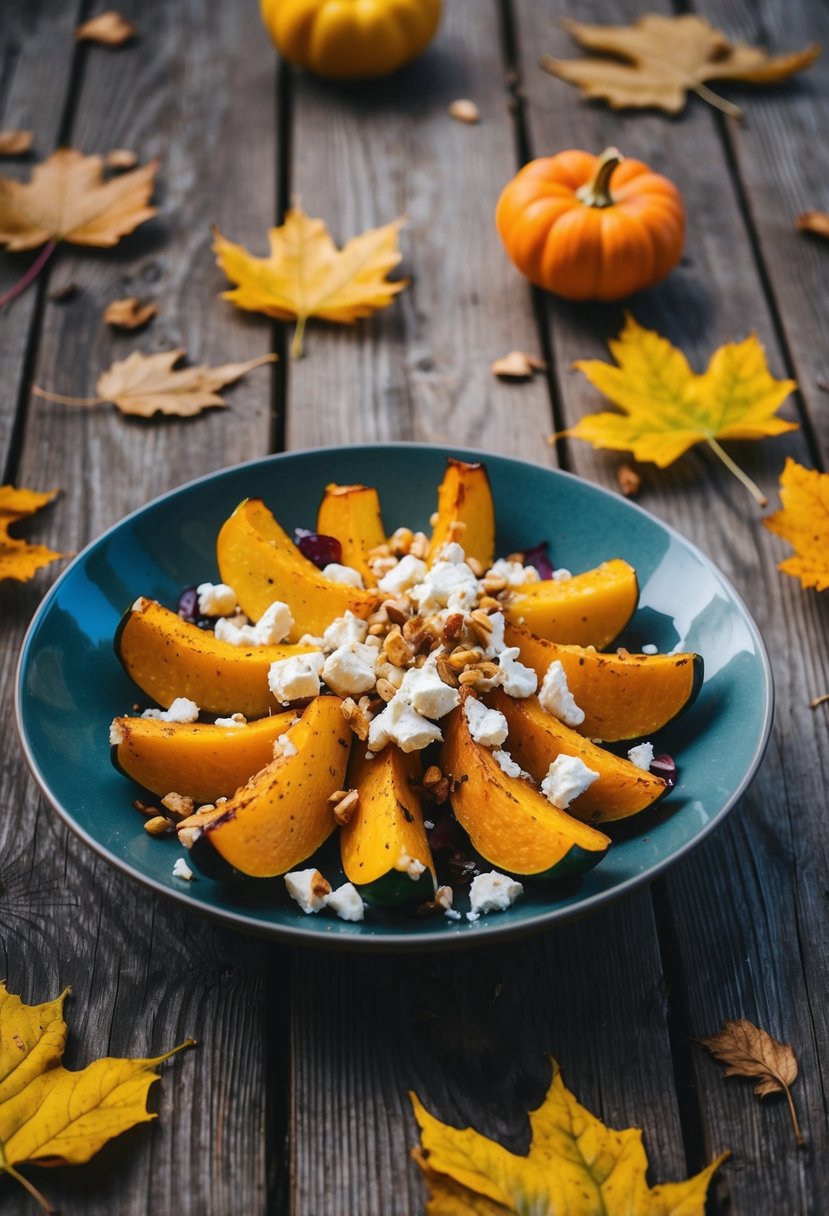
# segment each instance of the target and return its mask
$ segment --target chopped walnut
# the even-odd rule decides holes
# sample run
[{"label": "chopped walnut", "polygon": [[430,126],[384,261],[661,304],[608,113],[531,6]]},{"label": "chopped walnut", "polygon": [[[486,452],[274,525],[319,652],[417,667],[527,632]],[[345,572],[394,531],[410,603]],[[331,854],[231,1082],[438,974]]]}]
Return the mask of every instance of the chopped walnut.
[{"label": "chopped walnut", "polygon": [[423,560],[427,557],[430,543],[428,537],[422,532],[414,532],[414,536],[409,548],[410,554]]},{"label": "chopped walnut", "polygon": [[195,806],[194,801],[191,797],[181,795],[175,792],[169,792],[162,800],[162,805],[176,817],[182,819],[192,815]]},{"label": "chopped walnut", "polygon": [[143,826],[145,831],[154,836],[170,833],[174,830],[175,825],[171,819],[162,815],[156,815],[146,820]]},{"label": "chopped walnut", "polygon": [[411,665],[415,653],[404,637],[399,626],[395,625],[390,629],[385,638],[383,649],[390,662],[399,667],[406,667]]},{"label": "chopped walnut", "polygon": [[394,532],[389,541],[389,546],[390,551],[394,556],[401,557],[407,555],[410,551],[411,545],[414,538],[414,534],[412,530],[406,527],[400,527]]},{"label": "chopped walnut", "polygon": [[340,709],[345,720],[355,735],[362,741],[367,740],[371,718],[366,708],[362,706],[362,702],[367,698],[361,698],[361,705],[352,698],[347,696],[341,703]]},{"label": "chopped walnut", "polygon": [[359,794],[357,789],[352,789],[346,793],[344,797],[336,802],[334,806],[334,817],[338,825],[343,826],[349,823],[357,809],[359,801]]}]

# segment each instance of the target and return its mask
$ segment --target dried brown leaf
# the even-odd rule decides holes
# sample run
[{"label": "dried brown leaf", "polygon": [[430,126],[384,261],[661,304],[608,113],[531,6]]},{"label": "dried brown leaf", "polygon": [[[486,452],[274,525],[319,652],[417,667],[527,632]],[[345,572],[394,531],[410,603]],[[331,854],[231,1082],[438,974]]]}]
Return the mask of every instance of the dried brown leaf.
[{"label": "dried brown leaf", "polygon": [[137,154],[131,150],[118,148],[108,151],[103,159],[108,168],[118,171],[128,170],[134,168],[138,163],[139,158]]},{"label": "dried brown leaf", "polygon": [[790,1088],[798,1074],[797,1060],[790,1045],[782,1043],[745,1018],[726,1021],[721,1032],[699,1040],[716,1058],[727,1065],[724,1075],[756,1079],[755,1094],[761,1098],[773,1093],[783,1092],[787,1098],[797,1145],[806,1143],[800,1130]]},{"label": "dried brown leaf", "polygon": [[527,352],[514,350],[491,364],[491,371],[496,377],[508,379],[530,379],[536,371],[546,371],[546,362]]},{"label": "dried brown leaf", "polygon": [[235,381],[262,364],[274,361],[277,356],[270,354],[246,362],[210,367],[202,365],[174,370],[174,365],[186,354],[182,348],[150,355],[134,352],[125,360],[116,362],[98,377],[96,387],[100,401],[110,401],[124,414],[149,417],[156,413],[179,416],[193,416],[208,407],[221,407],[227,405],[217,390]]},{"label": "dried brown leaf", "polygon": [[91,18],[79,26],[75,32],[75,39],[81,41],[91,41],[108,46],[119,46],[134,38],[137,28],[116,11],[108,10]]},{"label": "dried brown leaf", "polygon": [[797,230],[803,231],[829,239],[829,212],[811,210],[797,216],[795,223]]},{"label": "dried brown leaf", "polygon": [[29,151],[33,145],[34,135],[32,131],[12,129],[0,130],[0,156],[17,156]]},{"label": "dried brown leaf", "polygon": [[450,117],[462,123],[469,124],[477,124],[480,120],[480,112],[476,104],[471,99],[458,99],[450,103],[448,110]]},{"label": "dried brown leaf", "polygon": [[137,297],[128,297],[113,301],[106,307],[103,316],[104,322],[114,327],[129,330],[137,329],[148,323],[159,312],[156,304],[152,302],[142,303]]},{"label": "dried brown leaf", "polygon": [[622,494],[626,497],[634,497],[640,492],[642,477],[631,465],[623,463],[617,467],[616,472],[617,480]]}]

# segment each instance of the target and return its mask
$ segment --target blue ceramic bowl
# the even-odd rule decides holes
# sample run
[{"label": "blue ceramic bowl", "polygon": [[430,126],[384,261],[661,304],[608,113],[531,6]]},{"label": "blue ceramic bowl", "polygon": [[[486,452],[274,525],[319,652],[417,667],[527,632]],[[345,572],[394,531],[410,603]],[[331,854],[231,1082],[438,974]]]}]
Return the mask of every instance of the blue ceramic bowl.
[{"label": "blue ceramic bowl", "polygon": [[[676,789],[655,808],[620,827],[606,858],[574,887],[555,889],[527,882],[524,896],[509,910],[469,923],[368,910],[364,923],[347,923],[327,914],[306,916],[287,898],[281,878],[245,889],[227,887],[199,875],[191,883],[172,877],[173,863],[185,853],[175,840],[149,837],[131,803],[143,792],[111,767],[108,744],[109,721],[143,698],[124,673],[113,651],[113,636],[123,611],[141,594],[173,606],[183,586],[217,577],[214,545],[219,526],[244,496],[263,497],[286,529],[313,525],[324,484],[330,481],[367,483],[379,487],[388,530],[404,524],[427,532],[448,450],[424,445],[402,444],[305,451],[274,456],[212,474],[159,498],[110,529],[74,560],[42,602],[26,636],[19,665],[16,707],[20,735],[31,769],[50,803],[80,837],[109,862],[157,892],[236,927],[298,942],[381,949],[463,946],[534,929],[590,911],[648,881],[706,836],[740,797],[760,763],[770,730],[773,697],[769,663],[758,630],[733,588],[702,553],[637,506],[575,477],[502,457],[455,450],[452,456],[486,460],[496,504],[500,555],[549,538],[554,562],[579,573],[611,557],[623,557],[637,569],[641,591],[639,608],[620,641],[637,651],[643,643],[700,652],[705,662],[705,680],[695,705],[656,737],[657,749],[675,755],[680,775]],[[333,883],[340,873],[335,839],[327,844],[319,866]]]}]

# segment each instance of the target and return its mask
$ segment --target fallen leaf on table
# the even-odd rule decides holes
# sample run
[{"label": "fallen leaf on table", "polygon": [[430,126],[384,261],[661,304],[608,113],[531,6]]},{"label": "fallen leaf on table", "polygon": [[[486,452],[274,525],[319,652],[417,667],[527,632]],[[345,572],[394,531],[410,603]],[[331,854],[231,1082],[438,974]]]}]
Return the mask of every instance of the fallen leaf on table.
[{"label": "fallen leaf on table", "polygon": [[131,169],[137,165],[139,157],[136,153],[127,149],[118,148],[111,150],[105,154],[104,161],[107,167],[114,170],[121,171]]},{"label": "fallen leaf on table", "polygon": [[817,211],[808,211],[798,215],[795,222],[797,230],[803,231],[829,239],[829,212]]},{"label": "fallen leaf on table", "polygon": [[153,1059],[100,1058],[81,1070],[69,1071],[60,1064],[68,1032],[62,1011],[68,988],[56,1000],[35,1006],[26,1005],[0,983],[0,1172],[14,1177],[49,1213],[55,1210],[19,1168],[26,1165],[54,1166],[85,1163],[108,1141],[137,1124],[157,1118],[145,1108],[149,1088],[158,1078],[157,1067],[183,1048],[194,1045],[192,1039]]},{"label": "fallen leaf on table", "polygon": [[224,407],[226,403],[217,390],[239,379],[253,369],[276,359],[275,354],[268,354],[246,362],[211,367],[204,365],[174,369],[174,365],[186,354],[182,348],[149,355],[134,352],[124,360],[113,363],[109,369],[100,374],[96,383],[97,398],[74,398],[32,387],[33,395],[61,404],[89,406],[112,402],[123,414],[149,417],[156,413],[183,417],[196,415],[208,407]]},{"label": "fallen leaf on table", "polygon": [[[8,533],[9,526],[35,512],[55,498],[59,491],[39,492],[4,484],[0,489],[0,579],[11,578],[21,582],[28,581],[39,569],[64,555],[41,545],[32,545],[22,539],[11,537]],[[0,1011],[0,1063],[2,1060],[2,1011]],[[0,1066],[0,1097],[2,1094],[2,1070]]]},{"label": "fallen leaf on table", "polygon": [[807,469],[789,457],[779,480],[782,509],[763,520],[765,527],[790,543],[796,552],[777,566],[781,571],[800,579],[803,588],[815,588],[820,591],[829,589],[829,474]]},{"label": "fallen leaf on table", "polygon": [[450,103],[448,110],[449,115],[457,121],[468,124],[477,124],[480,120],[480,112],[476,104],[471,99],[458,99]]},{"label": "fallen leaf on table", "polygon": [[397,240],[402,219],[363,233],[351,239],[338,251],[323,220],[308,217],[298,206],[287,212],[283,226],[269,229],[270,256],[262,258],[250,254],[243,246],[233,244],[214,228],[216,262],[236,287],[222,295],[241,309],[260,312],[278,319],[297,321],[291,354],[299,358],[307,319],[312,316],[338,323],[351,323],[389,305],[395,295],[404,289],[408,281],[390,281],[385,277],[402,260]]},{"label": "fallen leaf on table", "polygon": [[684,354],[659,334],[640,326],[628,313],[620,337],[608,344],[618,366],[595,360],[577,361],[573,366],[624,412],[590,414],[561,434],[586,440],[597,448],[630,451],[637,461],[649,461],[664,469],[697,444],[704,441],[749,490],[761,506],[766,504],[765,496],[720,446],[719,440],[753,440],[797,429],[797,424],[777,417],[776,412],[796,386],[793,380],[776,380],[769,372],[763,347],[753,334],[742,342],[722,345],[714,353],[704,374],[694,374]]},{"label": "fallen leaf on table", "polygon": [[529,353],[515,350],[491,364],[491,371],[496,377],[510,379],[527,379],[532,378],[536,371],[540,372],[546,370],[546,362]]},{"label": "fallen leaf on table", "polygon": [[698,1175],[684,1182],[649,1187],[646,1178],[648,1164],[640,1129],[611,1130],[581,1105],[563,1083],[558,1065],[554,1061],[552,1082],[542,1106],[529,1114],[531,1141],[528,1156],[516,1155],[471,1128],[455,1129],[430,1116],[414,1094],[410,1095],[421,1134],[421,1147],[412,1154],[424,1172],[431,1193],[426,1216],[523,1216],[530,1213],[604,1213],[608,1216],[703,1216],[707,1189],[713,1174],[728,1154],[720,1156]]},{"label": "fallen leaf on table", "polygon": [[566,60],[543,56],[539,65],[552,74],[580,88],[585,98],[606,100],[613,109],[655,107],[673,114],[683,110],[689,90],[733,117],[741,117],[740,108],[707,89],[705,82],[722,78],[758,84],[775,84],[808,67],[819,56],[821,48],[816,44],[794,53],[772,56],[760,48],[733,42],[701,16],[686,14],[674,17],[649,13],[630,25],[587,24],[568,19],[561,23],[579,45],[606,57]]},{"label": "fallen leaf on table", "polygon": [[806,1143],[800,1130],[790,1088],[798,1074],[797,1060],[790,1045],[781,1043],[764,1030],[744,1018],[725,1022],[723,1029],[716,1034],[699,1040],[716,1058],[727,1065],[724,1075],[758,1079],[753,1091],[761,1098],[773,1093],[785,1093],[798,1146]]},{"label": "fallen leaf on table", "polygon": [[109,10],[91,18],[76,28],[75,33],[76,40],[92,41],[109,46],[119,46],[133,38],[137,28],[116,11]]},{"label": "fallen leaf on table", "polygon": [[622,494],[626,497],[634,497],[638,494],[641,487],[641,476],[633,467],[627,464],[622,464],[617,467],[616,472],[617,480]]},{"label": "fallen leaf on table", "polygon": [[152,302],[142,303],[137,297],[128,297],[113,301],[106,307],[103,316],[104,322],[115,327],[130,330],[137,329],[148,323],[159,312],[156,304]]},{"label": "fallen leaf on table", "polygon": [[24,130],[9,129],[0,131],[0,156],[15,156],[23,154],[31,149],[34,137],[33,132]]}]

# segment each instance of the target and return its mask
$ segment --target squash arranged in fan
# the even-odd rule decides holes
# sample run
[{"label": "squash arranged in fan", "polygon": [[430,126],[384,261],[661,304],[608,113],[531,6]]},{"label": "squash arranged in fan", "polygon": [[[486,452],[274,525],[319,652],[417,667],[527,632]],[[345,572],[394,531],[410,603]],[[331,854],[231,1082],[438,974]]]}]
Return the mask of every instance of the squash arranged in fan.
[{"label": "squash arranged in fan", "polygon": [[[605,652],[631,618],[639,598],[635,569],[613,556],[595,569],[543,578],[519,551],[495,562],[495,506],[484,464],[449,459],[430,536],[403,526],[388,536],[376,488],[359,485],[325,486],[314,533],[298,530],[295,543],[260,499],[241,502],[216,538],[220,582],[201,584],[179,612],[142,596],[126,612],[114,642],[127,675],[161,708],[114,718],[109,738],[115,767],[169,807],[167,829],[188,847],[198,870],[223,882],[286,877],[285,886],[306,913],[330,906],[348,919],[362,919],[364,906],[456,914],[451,886],[490,865],[514,878],[550,881],[585,873],[612,847],[606,826],[647,810],[669,790],[649,742],[639,742],[626,757],[602,745],[648,739],[693,702],[703,681],[699,655]],[[335,893],[315,865],[322,844],[338,830],[345,886]],[[158,812],[151,830],[165,832],[164,812]]]}]

